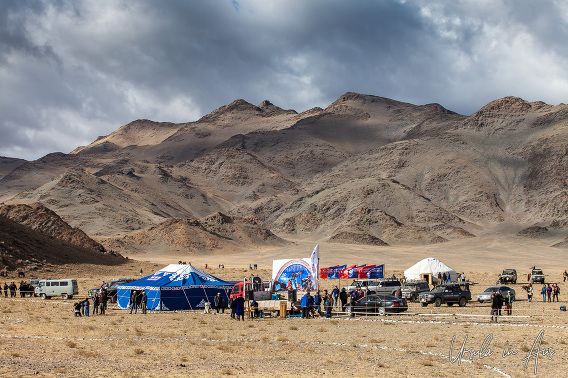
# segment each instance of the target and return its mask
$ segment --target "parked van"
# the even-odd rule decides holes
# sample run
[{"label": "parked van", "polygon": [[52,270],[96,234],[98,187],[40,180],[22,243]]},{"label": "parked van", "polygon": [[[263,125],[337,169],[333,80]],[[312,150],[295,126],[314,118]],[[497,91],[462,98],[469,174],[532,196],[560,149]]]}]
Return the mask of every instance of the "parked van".
[{"label": "parked van", "polygon": [[43,299],[48,299],[54,296],[60,296],[64,299],[71,299],[73,296],[78,294],[78,287],[76,279],[45,279],[39,281],[39,286],[35,287],[34,294],[37,296],[39,296]]}]

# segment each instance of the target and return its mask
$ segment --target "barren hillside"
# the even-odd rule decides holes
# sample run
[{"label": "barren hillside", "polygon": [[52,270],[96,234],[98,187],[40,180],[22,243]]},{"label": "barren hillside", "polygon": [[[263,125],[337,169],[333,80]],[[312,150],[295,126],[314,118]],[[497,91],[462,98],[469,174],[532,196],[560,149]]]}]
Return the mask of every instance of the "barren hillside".
[{"label": "barren hillside", "polygon": [[[175,124],[140,120],[123,126],[115,132],[69,154],[52,154],[33,162],[16,162],[13,170],[0,179],[0,199],[10,203],[44,203],[67,222],[99,240],[148,240],[138,244],[138,249],[175,249],[193,239],[200,248],[216,248],[193,229],[189,234],[185,231],[168,236],[147,236],[150,229],[167,225],[181,229],[188,228],[187,219],[202,219],[219,211],[231,217],[255,216],[263,227],[285,239],[310,238],[314,240],[377,245],[419,245],[471,238],[498,230],[517,238],[520,230],[535,226],[547,228],[551,245],[563,241],[568,227],[568,152],[568,105],[556,106],[509,97],[493,101],[469,117],[454,113],[437,104],[415,105],[375,96],[347,93],[324,109],[316,108],[303,113],[282,109],[266,101],[256,106],[239,99],[194,122]],[[252,240],[241,241],[243,249],[254,245]]]}]

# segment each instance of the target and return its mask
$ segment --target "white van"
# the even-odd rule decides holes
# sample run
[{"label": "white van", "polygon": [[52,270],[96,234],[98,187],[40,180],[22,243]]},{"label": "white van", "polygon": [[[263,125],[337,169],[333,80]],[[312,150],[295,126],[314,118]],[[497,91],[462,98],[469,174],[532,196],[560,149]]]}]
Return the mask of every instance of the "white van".
[{"label": "white van", "polygon": [[54,296],[60,296],[64,299],[71,299],[73,296],[78,294],[78,287],[76,279],[44,279],[39,281],[39,286],[35,287],[34,293],[36,296],[40,296],[43,299],[48,299]]}]

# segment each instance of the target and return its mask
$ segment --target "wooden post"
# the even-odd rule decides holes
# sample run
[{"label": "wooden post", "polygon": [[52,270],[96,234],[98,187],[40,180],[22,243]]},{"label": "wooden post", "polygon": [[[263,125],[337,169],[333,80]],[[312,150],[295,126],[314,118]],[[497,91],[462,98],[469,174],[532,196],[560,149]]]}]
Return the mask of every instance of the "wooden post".
[{"label": "wooden post", "polygon": [[280,318],[286,318],[287,316],[287,301],[280,301]]}]

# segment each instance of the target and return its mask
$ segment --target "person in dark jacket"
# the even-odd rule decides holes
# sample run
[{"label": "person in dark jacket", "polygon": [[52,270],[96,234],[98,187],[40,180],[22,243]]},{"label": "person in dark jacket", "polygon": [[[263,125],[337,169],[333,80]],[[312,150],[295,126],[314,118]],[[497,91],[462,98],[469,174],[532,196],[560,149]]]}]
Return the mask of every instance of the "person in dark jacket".
[{"label": "person in dark jacket", "polygon": [[235,318],[235,314],[236,310],[235,302],[233,298],[229,298],[228,305],[230,309],[230,316],[233,320]]},{"label": "person in dark jacket", "polygon": [[503,303],[502,301],[502,297],[499,292],[493,292],[491,296],[492,299],[491,304],[491,322],[498,322],[498,317],[500,309],[501,308]]},{"label": "person in dark jacket", "polygon": [[142,296],[142,300],[141,305],[142,313],[145,314],[147,313],[147,299],[148,299],[147,295],[146,290],[144,290]]},{"label": "person in dark jacket", "polygon": [[99,294],[95,294],[93,298],[93,315],[97,314],[98,316],[99,308]]},{"label": "person in dark jacket", "polygon": [[214,304],[216,309],[216,313],[218,314],[220,309],[222,309],[222,313],[224,313],[223,297],[222,299],[221,294],[222,293],[218,293],[215,297],[214,300]]},{"label": "person in dark jacket", "polygon": [[310,293],[308,292],[306,292],[303,297],[302,297],[300,302],[301,306],[302,314],[302,318],[306,319],[309,315],[309,311]]},{"label": "person in dark jacket", "polygon": [[241,294],[240,296],[235,299],[235,313],[238,321],[242,320],[241,319],[241,317],[244,322],[244,299]]},{"label": "person in dark jacket", "polygon": [[8,291],[9,287],[5,281],[4,286],[4,295],[6,299],[8,296]]},{"label": "person in dark jacket", "polygon": [[339,297],[341,304],[341,311],[343,312],[345,311],[345,307],[347,303],[348,295],[345,289],[346,288],[342,288],[340,294],[339,293]]}]

